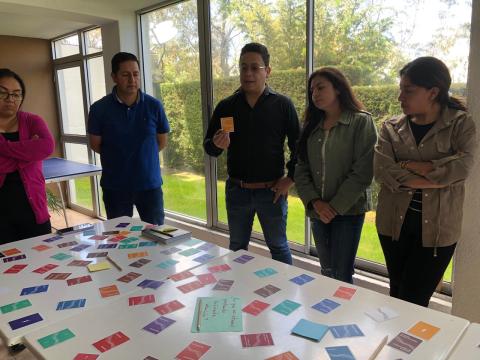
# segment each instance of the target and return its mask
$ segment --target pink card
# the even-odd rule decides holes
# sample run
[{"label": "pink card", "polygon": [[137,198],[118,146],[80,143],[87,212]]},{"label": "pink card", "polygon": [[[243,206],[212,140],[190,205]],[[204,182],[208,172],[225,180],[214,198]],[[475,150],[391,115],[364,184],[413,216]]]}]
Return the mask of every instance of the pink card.
[{"label": "pink card", "polygon": [[126,335],[119,331],[115,333],[110,336],[100,340],[99,341],[92,344],[96,349],[103,353],[129,340],[130,340]]},{"label": "pink card", "polygon": [[67,281],[67,285],[70,286],[79,284],[87,282],[92,281],[92,279],[90,275],[86,275],[86,276],[77,277],[77,278],[68,279]]},{"label": "pink card", "polygon": [[39,252],[44,251],[49,249],[52,248],[46,245],[38,245],[34,247],[31,248]]},{"label": "pink card", "polygon": [[339,287],[336,291],[333,296],[349,300],[352,298],[356,291],[356,289],[342,286],[339,286]]},{"label": "pink card", "polygon": [[72,273],[50,273],[46,278],[45,276],[45,280],[64,280],[68,278],[71,274]]},{"label": "pink card", "polygon": [[96,354],[91,354],[79,353],[72,359],[75,360],[95,360],[100,356]]},{"label": "pink card", "polygon": [[187,278],[192,277],[195,275],[189,271],[184,271],[170,276],[170,280],[171,279],[176,282]]},{"label": "pink card", "polygon": [[175,357],[175,359],[180,360],[197,360],[201,358],[211,347],[211,346],[197,342],[198,341],[193,341]]},{"label": "pink card", "polygon": [[130,297],[129,300],[129,306],[139,305],[146,304],[155,303],[155,296],[152,294],[148,294],[150,295],[140,296]]},{"label": "pink card", "polygon": [[52,264],[48,264],[32,271],[33,272],[40,274],[43,274],[57,267],[58,267],[58,265]]},{"label": "pink card", "polygon": [[271,305],[258,300],[254,300],[249,304],[242,309],[242,311],[250,314],[256,316],[259,314],[268,307]]},{"label": "pink card", "polygon": [[89,239],[94,240],[104,240],[108,238],[108,236],[100,235],[96,235],[89,237]]},{"label": "pink card", "polygon": [[175,311],[184,307],[184,305],[178,301],[174,300],[160,305],[154,308],[159,314],[164,315]]},{"label": "pink card", "polygon": [[200,288],[204,286],[202,284],[200,281],[194,281],[180,286],[178,287],[177,288],[185,294]]},{"label": "pink card", "polygon": [[216,279],[213,274],[209,273],[207,273],[205,274],[197,275],[197,277],[202,284],[202,285],[206,285],[216,283],[217,280]]},{"label": "pink card", "polygon": [[273,339],[272,338],[271,333],[259,333],[257,334],[249,334],[241,335],[241,336],[242,347],[246,347],[267,346],[274,345]]},{"label": "pink card", "polygon": [[223,272],[231,270],[231,267],[227,264],[221,264],[223,265],[218,265],[209,267],[208,270],[213,273],[219,272]]},{"label": "pink card", "polygon": [[141,276],[141,274],[133,272],[128,272],[130,273],[126,274],[116,280],[118,281],[126,283],[128,283],[132,281]]},{"label": "pink card", "polygon": [[18,264],[11,267],[3,272],[5,274],[14,274],[18,273],[29,265],[25,264]]}]

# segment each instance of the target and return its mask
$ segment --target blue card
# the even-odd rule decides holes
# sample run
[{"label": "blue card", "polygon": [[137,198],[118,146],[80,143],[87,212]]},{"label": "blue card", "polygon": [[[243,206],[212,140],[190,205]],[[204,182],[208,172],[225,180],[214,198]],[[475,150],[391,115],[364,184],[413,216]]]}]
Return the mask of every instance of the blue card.
[{"label": "blue card", "polygon": [[238,262],[236,263],[244,264],[253,259],[254,259],[254,257],[249,255],[244,254],[239,257],[236,258],[232,261]]},{"label": "blue card", "polygon": [[335,338],[344,338],[349,337],[364,336],[363,332],[360,329],[356,324],[350,324],[348,325],[332,326],[331,325],[330,330],[332,334]]},{"label": "blue card", "polygon": [[274,307],[272,310],[287,316],[293,312],[295,310],[301,306],[301,304],[295,302],[290,300],[286,300]]},{"label": "blue card", "polygon": [[117,246],[117,244],[101,244],[97,246],[97,249],[105,249],[116,248]]},{"label": "blue card", "polygon": [[160,252],[161,253],[166,255],[170,255],[180,251],[182,250],[176,247],[172,247],[172,248],[167,249]]},{"label": "blue card", "polygon": [[292,330],[292,333],[300,336],[312,339],[318,341],[325,335],[329,328],[328,326],[303,319],[301,319],[295,326]]},{"label": "blue card", "polygon": [[120,228],[124,228],[128,226],[130,224],[128,223],[120,223],[115,227]]},{"label": "blue card", "polygon": [[266,277],[271,276],[277,273],[277,271],[272,268],[266,268],[254,272],[255,275],[261,278],[262,278]]},{"label": "blue card", "polygon": [[139,247],[146,247],[157,246],[157,243],[152,241],[148,241],[144,242],[141,242],[139,243]]},{"label": "blue card", "polygon": [[78,300],[73,300],[63,301],[59,302],[56,309],[57,311],[61,310],[72,309],[77,308],[84,307],[86,302],[86,299],[76,299]]},{"label": "blue card", "polygon": [[193,261],[199,262],[200,263],[204,263],[209,261],[210,259],[215,258],[215,256],[210,254],[205,254],[193,259]]},{"label": "blue card", "polygon": [[31,315],[20,318],[15,320],[9,321],[9,324],[12,330],[15,330],[35,323],[43,320],[39,313],[36,313]]},{"label": "blue card", "polygon": [[77,246],[70,249],[70,251],[81,251],[91,246],[92,245],[85,244],[81,244]]},{"label": "blue card", "polygon": [[198,247],[197,248],[197,249],[205,251],[207,251],[212,248],[216,246],[216,245],[212,243],[207,243],[207,242],[202,245]]},{"label": "blue card", "polygon": [[162,262],[155,266],[164,269],[166,269],[172,266],[173,266],[179,262],[177,261],[172,259],[168,259],[168,260]]},{"label": "blue card", "polygon": [[48,243],[56,241],[62,239],[63,237],[59,235],[58,235],[51,237],[43,240],[43,242],[47,242]]},{"label": "blue card", "polygon": [[39,293],[48,291],[47,290],[49,285],[39,285],[41,286],[37,286],[31,287],[23,288],[20,295],[21,296]]},{"label": "blue card", "polygon": [[198,239],[193,238],[191,239],[186,241],[181,244],[182,245],[184,245],[190,247],[203,243],[204,242]]},{"label": "blue card", "polygon": [[138,286],[145,289],[146,288],[150,288],[155,290],[159,288],[160,286],[164,284],[164,283],[165,282],[146,279],[137,285]]},{"label": "blue card", "polygon": [[334,347],[326,347],[325,349],[327,352],[331,360],[355,360],[355,358],[348,347],[349,346],[336,346]]},{"label": "blue card", "polygon": [[306,274],[302,274],[289,280],[299,285],[304,285],[304,284],[309,282],[313,280],[314,280],[314,278]]},{"label": "blue card", "polygon": [[336,302],[329,299],[325,299],[312,306],[312,308],[326,314],[330,312],[336,308],[340,306],[340,304]]},{"label": "blue card", "polygon": [[89,236],[96,235],[96,233],[95,229],[90,229],[83,231],[82,235],[85,236]]}]

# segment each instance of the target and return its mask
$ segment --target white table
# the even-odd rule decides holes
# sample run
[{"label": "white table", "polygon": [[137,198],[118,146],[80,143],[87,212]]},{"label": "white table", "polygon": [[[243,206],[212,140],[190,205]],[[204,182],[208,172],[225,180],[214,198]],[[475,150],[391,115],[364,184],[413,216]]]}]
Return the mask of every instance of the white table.
[{"label": "white table", "polygon": [[456,345],[452,353],[448,358],[450,360],[476,360],[480,359],[480,324],[476,323],[471,323],[465,332],[462,337]]},{"label": "white table", "polygon": [[[98,350],[91,344],[119,331],[128,336],[130,340],[100,355],[102,359],[143,359],[148,356],[160,359],[172,359],[193,341],[209,345],[211,349],[203,356],[201,360],[226,359],[264,359],[290,350],[300,359],[329,359],[324,347],[347,345],[357,359],[367,359],[386,334],[391,339],[401,332],[405,332],[420,320],[442,329],[431,339],[423,342],[409,355],[386,345],[377,359],[445,359],[447,355],[468,325],[466,320],[382,295],[372,291],[356,287],[356,292],[351,300],[343,300],[332,296],[338,287],[348,285],[296,267],[287,265],[244,251],[239,250],[190,271],[196,275],[207,273],[207,267],[227,263],[233,270],[213,274],[218,279],[235,280],[229,292],[212,290],[214,285],[207,285],[184,295],[176,287],[190,282],[195,278],[188,278],[178,282],[170,280],[156,291],[148,289],[135,291],[131,296],[155,294],[155,304],[128,306],[128,296],[118,298],[107,307],[92,309],[83,313],[81,317],[71,318],[26,335],[27,344],[34,353],[45,359],[62,359],[73,358],[77,353],[99,354]],[[245,305],[256,299],[272,305],[257,316],[243,313],[243,331],[223,333],[191,333],[191,327],[197,298],[208,296],[239,296]],[[357,324],[365,336],[340,339],[335,339],[329,331],[319,343],[292,335],[290,330],[302,318],[330,326],[337,325]],[[180,301],[185,307],[164,316],[177,321],[156,336],[141,329],[160,316],[153,308],[158,305],[174,300]],[[240,334],[271,332],[275,345],[250,348],[241,348]],[[395,310],[401,316],[379,324],[365,315],[364,311],[386,305]],[[39,339],[67,328],[75,334],[74,338],[46,349],[38,344]],[[301,307],[287,316],[272,311],[273,307],[287,299],[300,303]],[[324,314],[310,307],[326,297],[342,305],[328,314]],[[271,283],[282,290],[264,299],[252,291]],[[301,286],[288,280],[302,274],[308,274],[316,279]],[[268,267],[275,269],[278,273],[262,279],[252,272]],[[243,253],[256,257],[245,265],[232,261]]]},{"label": "white table", "polygon": [[[122,258],[125,254],[146,251],[152,255],[171,247],[173,245],[161,245],[141,247],[134,249],[98,249],[98,245],[111,243],[112,235],[107,239],[99,241],[89,239],[90,235],[85,236],[80,233],[65,236],[61,239],[48,243],[42,241],[53,236],[51,234],[7,244],[0,247],[0,252],[14,248],[19,250],[26,255],[26,259],[4,263],[0,258],[0,306],[18,302],[27,299],[31,302],[31,306],[4,314],[0,313],[0,335],[8,346],[22,342],[24,336],[31,331],[53,324],[66,318],[81,315],[88,309],[100,306],[105,306],[116,299],[116,297],[136,291],[140,282],[147,279],[158,281],[165,280],[169,275],[201,265],[190,257],[181,257],[169,255],[163,255],[156,260],[167,260],[174,257],[178,262],[174,265],[164,269],[155,266],[157,262],[153,261],[141,268],[135,268],[127,265],[120,270],[114,266],[106,270],[91,273],[85,266],[67,266],[72,260],[89,260],[93,264],[104,261],[109,261],[104,257],[88,258],[89,253],[108,252],[109,256]],[[95,234],[101,234],[105,231],[116,230],[128,230],[133,226],[145,226],[143,222],[127,217],[123,217],[95,224]],[[44,319],[39,322],[13,330],[8,322],[37,313]],[[59,301],[86,299],[86,307],[59,311],[55,310]],[[48,291],[36,294],[20,296],[21,289],[40,285],[48,285]],[[98,288],[116,285],[120,295],[108,297],[102,297]],[[220,256],[230,251],[215,245],[207,251],[202,251],[198,255],[209,253],[213,256]],[[92,281],[70,286],[67,285],[67,280],[90,274]],[[50,273],[72,273],[66,280],[44,280]],[[29,265],[17,274],[4,274],[5,270],[17,264],[24,264]],[[118,281],[117,279],[130,272],[141,274],[138,278],[128,283]],[[31,272],[47,264],[59,265],[58,267],[43,274]],[[132,231],[127,236],[132,236],[140,238],[132,242],[137,244],[150,240],[140,237],[140,231]],[[50,257],[58,253],[64,253],[72,257],[61,261]],[[91,246],[81,251],[71,251],[70,249],[82,244]],[[38,245],[46,245],[51,247],[44,251],[38,251],[32,248]],[[74,240],[79,244],[61,248],[57,246]],[[130,223],[126,228],[115,228],[120,223]],[[185,249],[190,248],[179,243],[175,246]],[[128,261],[132,263],[139,258]],[[150,256],[144,256],[147,260]]]}]

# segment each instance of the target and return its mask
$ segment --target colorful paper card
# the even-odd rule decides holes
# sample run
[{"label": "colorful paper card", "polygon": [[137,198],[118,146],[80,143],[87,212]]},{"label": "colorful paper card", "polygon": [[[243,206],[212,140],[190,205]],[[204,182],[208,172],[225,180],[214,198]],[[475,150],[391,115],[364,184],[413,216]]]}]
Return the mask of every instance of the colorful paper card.
[{"label": "colorful paper card", "polygon": [[157,334],[161,332],[174,323],[175,323],[175,320],[162,316],[146,325],[143,329],[154,334]]},{"label": "colorful paper card", "polygon": [[242,311],[250,314],[256,316],[270,306],[271,305],[258,300],[254,300],[245,307],[242,310]]},{"label": "colorful paper card", "polygon": [[92,235],[94,236],[90,236],[89,239],[92,240],[99,241],[104,240],[108,238],[108,236],[100,235]]},{"label": "colorful paper card", "polygon": [[42,321],[43,319],[39,313],[35,313],[35,314],[30,315],[14,320],[8,322],[12,330],[14,330],[31,325],[32,324]]},{"label": "colorful paper card", "polygon": [[302,318],[295,326],[292,330],[293,334],[312,339],[316,341],[320,341],[328,331],[329,327],[325,325],[307,320]]},{"label": "colorful paper card", "polygon": [[200,263],[205,263],[214,258],[215,258],[215,256],[210,254],[204,254],[200,256],[193,259],[193,261]]},{"label": "colorful paper card", "polygon": [[79,244],[75,241],[69,241],[71,242],[62,243],[57,245],[58,248],[62,248],[69,247]]},{"label": "colorful paper card", "polygon": [[172,247],[172,248],[167,249],[160,252],[162,254],[167,255],[171,255],[180,251],[181,251],[181,249],[176,247]]},{"label": "colorful paper card", "polygon": [[378,322],[381,322],[389,320],[395,318],[399,316],[399,314],[392,309],[386,306],[385,306],[367,311],[364,313],[372,319]]},{"label": "colorful paper card", "polygon": [[272,357],[267,358],[266,360],[300,360],[290,351],[286,352],[285,352]]},{"label": "colorful paper card", "polygon": [[111,286],[107,286],[99,288],[100,294],[102,298],[105,298],[115,296],[120,294],[120,293],[116,285],[109,285]]},{"label": "colorful paper card", "polygon": [[164,282],[155,280],[145,279],[136,286],[140,287],[144,289],[147,288],[148,288],[156,290],[157,289],[162,285],[164,284]]},{"label": "colorful paper card", "polygon": [[207,243],[207,242],[201,245],[196,248],[203,251],[207,251],[216,246],[216,245],[212,243]]},{"label": "colorful paper card", "polygon": [[52,264],[47,264],[43,266],[32,271],[32,272],[40,274],[43,274],[53,269],[58,267],[58,265]]},{"label": "colorful paper card", "polygon": [[333,296],[349,300],[352,298],[356,291],[356,289],[342,286],[339,286],[339,287],[336,291]]},{"label": "colorful paper card", "polygon": [[91,258],[106,257],[108,256],[108,252],[98,252],[94,253],[91,253],[87,254],[87,258]]},{"label": "colorful paper card", "polygon": [[148,294],[150,295],[136,296],[128,298],[129,306],[135,306],[139,305],[155,303],[155,296],[152,294]]},{"label": "colorful paper card", "polygon": [[87,267],[90,272],[94,272],[106,270],[111,269],[111,265],[110,262],[106,261],[101,261],[101,262],[94,264],[89,264]]},{"label": "colorful paper card", "polygon": [[138,225],[136,226],[132,226],[130,229],[130,231],[135,231],[137,232],[142,230],[143,229],[143,225]]},{"label": "colorful paper card", "polygon": [[129,266],[137,268],[140,268],[147,264],[151,262],[151,260],[143,258],[140,259],[130,264],[129,265]]},{"label": "colorful paper card", "polygon": [[17,254],[21,254],[22,253],[19,249],[15,248],[10,248],[12,249],[2,250],[2,253],[6,256],[12,256]]},{"label": "colorful paper card", "polygon": [[84,267],[91,263],[92,263],[92,261],[78,260],[73,260],[66,266],[73,266]]},{"label": "colorful paper card", "polygon": [[128,226],[130,224],[128,223],[122,222],[124,223],[119,223],[119,224],[115,226],[118,228],[124,228]]},{"label": "colorful paper card", "polygon": [[185,307],[182,303],[177,300],[174,300],[160,305],[154,308],[160,315],[165,315]]},{"label": "colorful paper card", "polygon": [[117,279],[117,281],[124,282],[124,283],[128,283],[132,281],[141,276],[141,274],[133,272],[130,272]]},{"label": "colorful paper card", "polygon": [[232,261],[242,264],[244,264],[253,259],[254,259],[254,257],[249,255],[244,254],[239,257],[236,258]]},{"label": "colorful paper card", "polygon": [[211,347],[211,346],[195,341],[193,341],[174,358],[177,360],[199,360]]},{"label": "colorful paper card", "polygon": [[128,259],[132,259],[144,257],[149,256],[148,252],[146,251],[141,251],[143,252],[128,253],[127,255]]},{"label": "colorful paper card", "polygon": [[205,286],[206,285],[212,284],[217,282],[217,280],[213,274],[211,273],[205,273],[207,274],[203,274],[197,275],[197,279]]},{"label": "colorful paper card", "polygon": [[331,360],[335,360],[339,359],[344,360],[355,360],[355,358],[348,347],[349,346],[336,346],[332,347],[324,347],[327,352]]},{"label": "colorful paper card", "polygon": [[325,314],[327,314],[335,309],[340,306],[340,304],[336,302],[329,299],[323,299],[323,300],[316,304],[312,306],[312,308],[321,312]]},{"label": "colorful paper card", "polygon": [[314,278],[306,274],[301,274],[303,275],[300,275],[289,280],[299,285],[303,285],[309,282],[314,280]]},{"label": "colorful paper card", "polygon": [[221,127],[223,131],[228,133],[233,132],[234,132],[234,118],[232,117],[222,117],[220,118],[221,122]]},{"label": "colorful paper card", "polygon": [[213,272],[211,273],[221,272],[225,272],[231,270],[231,267],[227,264],[222,264],[220,265],[219,265],[208,267],[208,271]]},{"label": "colorful paper card", "polygon": [[50,249],[52,247],[50,247],[46,245],[43,244],[39,245],[32,247],[32,249],[37,251],[40,252]]},{"label": "colorful paper card", "polygon": [[401,332],[393,339],[387,344],[389,346],[399,350],[405,353],[409,354],[415,349],[422,343],[422,340],[405,333]]},{"label": "colorful paper card", "polygon": [[100,355],[96,354],[89,354],[83,353],[79,353],[72,359],[75,360],[97,360]]},{"label": "colorful paper card", "polygon": [[14,265],[3,272],[5,274],[16,274],[18,273],[28,266],[27,264],[16,264],[18,265]]},{"label": "colorful paper card", "polygon": [[46,278],[45,276],[45,280],[65,280],[72,274],[70,273],[50,273]]},{"label": "colorful paper card", "polygon": [[22,254],[23,255],[18,255],[10,257],[5,257],[2,259],[4,263],[11,262],[19,260],[26,259],[26,255]]},{"label": "colorful paper card", "polygon": [[182,245],[190,247],[195,246],[204,242],[198,239],[193,238],[191,239],[186,241],[181,244]]},{"label": "colorful paper card", "polygon": [[152,241],[143,241],[138,244],[139,247],[153,247],[157,246],[157,243]]},{"label": "colorful paper card", "polygon": [[195,248],[190,248],[185,250],[184,250],[178,253],[179,254],[183,256],[188,257],[198,253],[202,251]]},{"label": "colorful paper card", "polygon": [[22,300],[18,302],[5,305],[4,305],[0,307],[0,313],[4,314],[8,313],[25,308],[33,305],[31,303],[27,298],[26,300]]},{"label": "colorful paper card", "polygon": [[191,282],[177,287],[181,292],[185,294],[200,288],[204,286],[203,285],[200,281],[196,280],[196,281]]},{"label": "colorful paper card", "polygon": [[238,332],[243,331],[242,314],[241,315],[242,300],[238,297],[199,297],[197,299],[191,330],[193,333],[204,332],[208,333],[215,332]]},{"label": "colorful paper card", "polygon": [[103,353],[130,340],[127,336],[120,331],[119,331],[92,344],[97,350]]},{"label": "colorful paper card", "polygon": [[69,250],[72,251],[79,252],[84,250],[90,247],[92,245],[86,244],[79,244],[79,245],[72,248]]},{"label": "colorful paper card", "polygon": [[64,310],[79,308],[80,308],[84,307],[86,303],[86,299],[75,299],[77,300],[72,300],[62,301],[57,304],[57,308],[56,309],[57,311]]},{"label": "colorful paper card", "polygon": [[75,337],[74,333],[69,329],[64,329],[60,331],[41,338],[37,340],[40,345],[45,349],[63,342]]},{"label": "colorful paper card", "polygon": [[234,280],[232,280],[220,279],[213,288],[212,290],[227,291],[229,291],[232,286],[234,282]]},{"label": "colorful paper card", "polygon": [[31,287],[23,288],[20,294],[20,296],[22,296],[40,293],[45,292],[48,290],[48,285],[41,285],[39,286],[35,286]]},{"label": "colorful paper card", "polygon": [[62,236],[57,235],[52,237],[51,237],[43,240],[43,242],[51,243],[52,242],[59,240],[63,238]]},{"label": "colorful paper card", "polygon": [[117,247],[117,244],[113,243],[114,244],[99,244],[97,247],[97,249],[113,249]]},{"label": "colorful paper card", "polygon": [[277,274],[277,271],[272,268],[266,268],[264,269],[258,270],[254,272],[255,275],[261,278],[262,278],[274,275],[275,274]]},{"label": "colorful paper card", "polygon": [[272,310],[284,315],[288,316],[289,315],[301,306],[301,304],[295,302],[290,300],[284,300],[284,301],[274,307]]},{"label": "colorful paper card", "polygon": [[194,276],[195,275],[191,272],[187,270],[188,271],[179,272],[181,273],[174,274],[170,276],[170,279],[176,282],[189,278]]},{"label": "colorful paper card", "polygon": [[417,322],[413,327],[408,330],[409,333],[418,337],[424,340],[429,340],[441,329],[430,324],[426,323],[422,321]]},{"label": "colorful paper card", "polygon": [[254,291],[256,294],[261,296],[265,298],[281,290],[281,289],[278,288],[270,284],[263,287]]},{"label": "colorful paper card", "polygon": [[163,268],[161,269],[166,269],[172,266],[173,266],[179,262],[179,261],[174,260],[172,259],[168,259],[156,265],[156,267]]},{"label": "colorful paper card", "polygon": [[136,248],[139,246],[136,244],[122,244],[117,248],[120,249],[131,249]]},{"label": "colorful paper card", "polygon": [[360,329],[356,324],[350,324],[348,325],[330,326],[330,330],[332,334],[335,338],[346,338],[351,337],[364,336],[363,332]]},{"label": "colorful paper card", "polygon": [[59,261],[63,261],[63,260],[71,258],[73,256],[63,253],[58,253],[54,255],[49,258],[52,258]]},{"label": "colorful paper card", "polygon": [[83,276],[66,280],[67,281],[67,285],[70,286],[76,285],[92,281],[92,279],[90,275],[87,275]]},{"label": "colorful paper card", "polygon": [[273,339],[271,335],[271,333],[260,333],[256,334],[247,334],[241,335],[241,339],[242,347],[247,348],[247,347],[268,346],[274,345]]}]

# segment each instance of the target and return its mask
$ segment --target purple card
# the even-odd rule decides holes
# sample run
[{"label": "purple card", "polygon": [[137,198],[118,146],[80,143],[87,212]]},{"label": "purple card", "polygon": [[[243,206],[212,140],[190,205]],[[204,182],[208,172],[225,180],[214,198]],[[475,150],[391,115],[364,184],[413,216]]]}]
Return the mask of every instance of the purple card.
[{"label": "purple card", "polygon": [[326,347],[325,349],[327,352],[331,360],[339,359],[346,360],[355,360],[355,358],[348,347],[349,346],[334,346],[332,347]]},{"label": "purple card", "polygon": [[336,308],[340,306],[340,304],[336,302],[329,299],[325,299],[312,306],[312,308],[326,314],[330,312]]},{"label": "purple card", "polygon": [[14,261],[24,259],[26,258],[26,255],[22,254],[23,255],[19,255],[11,257],[7,257],[3,258],[3,262],[5,263]]},{"label": "purple card", "polygon": [[101,244],[99,245],[98,245],[97,249],[105,249],[116,248],[117,246],[117,244]]},{"label": "purple card", "polygon": [[210,259],[215,258],[215,256],[210,254],[204,254],[192,260],[201,263],[205,263],[209,261]]},{"label": "purple card", "polygon": [[304,284],[309,282],[313,280],[314,280],[314,278],[306,274],[302,274],[289,280],[299,285],[304,285]]},{"label": "purple card", "polygon": [[59,235],[58,235],[51,237],[43,240],[43,242],[47,242],[48,243],[56,241],[62,239],[63,237]]},{"label": "purple card", "polygon": [[71,242],[62,243],[57,245],[58,248],[62,248],[69,247],[79,244],[75,241],[69,241]]},{"label": "purple card", "polygon": [[154,289],[155,290],[159,288],[160,286],[164,284],[164,283],[165,282],[146,279],[140,283],[136,286],[143,288],[143,289],[148,288]]},{"label": "purple card", "polygon": [[203,251],[207,251],[212,248],[216,246],[215,244],[211,243],[204,243],[204,244],[196,248]]},{"label": "purple card", "polygon": [[120,223],[115,227],[120,228],[124,228],[128,226],[130,224],[128,223]]},{"label": "purple card", "polygon": [[92,245],[85,244],[81,244],[79,245],[74,247],[69,250],[71,251],[81,251],[91,246]]},{"label": "purple card", "polygon": [[419,339],[405,333],[401,332],[393,339],[388,343],[388,346],[390,346],[408,354],[409,354],[417,347],[423,342]]},{"label": "purple card", "polygon": [[136,268],[140,268],[145,265],[152,261],[151,260],[143,258],[142,258],[128,265]]},{"label": "purple card", "polygon": [[108,252],[100,252],[96,253],[89,253],[87,256],[87,258],[91,258],[106,257],[108,254]]},{"label": "purple card", "polygon": [[39,313],[36,313],[31,315],[20,318],[15,320],[9,321],[9,324],[12,330],[15,330],[35,323],[43,320]]},{"label": "purple card", "polygon": [[255,293],[265,298],[281,290],[281,289],[270,284],[254,291],[254,293]]},{"label": "purple card", "polygon": [[221,279],[223,280],[219,280],[212,290],[218,290],[225,291],[229,291],[234,282],[234,280],[225,280]]},{"label": "purple card", "polygon": [[48,290],[48,285],[39,285],[41,286],[37,286],[31,287],[23,288],[20,295],[21,296],[45,292]]},{"label": "purple card", "polygon": [[233,261],[238,262],[236,263],[244,264],[253,259],[255,257],[248,255],[245,254],[241,256],[234,259]]},{"label": "purple card", "polygon": [[159,333],[174,323],[176,321],[169,318],[162,316],[152,322],[146,325],[143,329],[150,332],[154,334],[158,334]]},{"label": "purple card", "polygon": [[170,248],[160,252],[161,253],[166,255],[170,255],[180,251],[182,250],[176,247],[171,247],[173,248]]}]

